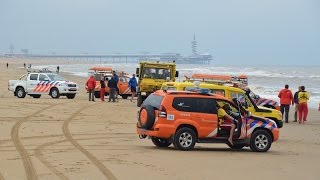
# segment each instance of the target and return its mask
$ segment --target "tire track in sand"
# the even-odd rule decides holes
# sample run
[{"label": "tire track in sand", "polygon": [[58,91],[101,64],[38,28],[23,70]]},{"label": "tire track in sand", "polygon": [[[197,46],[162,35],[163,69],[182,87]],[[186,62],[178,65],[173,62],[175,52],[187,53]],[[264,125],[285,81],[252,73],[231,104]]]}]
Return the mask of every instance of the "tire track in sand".
[{"label": "tire track in sand", "polygon": [[30,157],[27,151],[24,147],[19,136],[19,129],[22,124],[28,121],[32,117],[48,109],[58,105],[64,104],[65,103],[62,103],[58,104],[50,105],[33,113],[30,115],[25,117],[25,119],[21,120],[20,120],[15,124],[14,125],[11,131],[11,137],[15,146],[21,157],[23,162],[23,164],[27,178],[29,180],[37,180],[38,178],[37,174]]},{"label": "tire track in sand", "polygon": [[5,180],[1,173],[0,174],[0,180]]},{"label": "tire track in sand", "polygon": [[37,147],[35,150],[35,154],[38,159],[51,171],[61,179],[64,180],[69,180],[69,178],[63,174],[63,173],[59,171],[51,164],[44,158],[42,152],[45,147],[60,143],[68,141],[66,140],[60,140],[58,141],[50,142],[43,144],[42,145]]},{"label": "tire track in sand", "polygon": [[93,107],[91,106],[87,106],[81,108],[76,112],[69,118],[65,121],[64,121],[62,129],[65,136],[72,144],[88,158],[92,163],[96,165],[96,166],[107,179],[111,180],[115,180],[117,179],[109,169],[105,167],[106,166],[93,155],[79,144],[72,136],[69,130],[69,123],[82,111],[89,107]]},{"label": "tire track in sand", "polygon": [[[35,149],[35,154],[38,159],[50,170],[61,179],[64,180],[68,180],[69,178],[67,177],[55,167],[47,160],[45,158],[43,153],[42,153],[45,148],[49,146],[51,146],[62,143],[67,142],[69,141],[66,139],[62,140],[54,141],[43,144]],[[84,140],[90,140],[99,138],[101,137],[93,137],[89,138],[85,138],[77,139],[77,141]],[[102,137],[100,138],[104,138],[106,137]]]}]

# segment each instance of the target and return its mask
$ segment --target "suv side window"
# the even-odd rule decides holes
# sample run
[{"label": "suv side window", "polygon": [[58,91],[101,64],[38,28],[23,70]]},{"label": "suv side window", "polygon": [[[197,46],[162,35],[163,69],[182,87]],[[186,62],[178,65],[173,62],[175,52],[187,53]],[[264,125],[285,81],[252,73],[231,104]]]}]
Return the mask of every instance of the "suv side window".
[{"label": "suv side window", "polygon": [[232,98],[237,98],[237,99],[243,106],[247,106],[251,104],[249,102],[248,104],[245,94],[237,92],[231,92],[231,98],[234,99]]},{"label": "suv side window", "polygon": [[37,80],[38,78],[38,74],[30,74],[30,80]]},{"label": "suv side window", "polygon": [[204,113],[215,114],[217,113],[216,105],[216,101],[214,99],[208,98],[201,98],[183,97],[176,97],[178,98],[174,98],[172,106],[177,110],[179,111],[190,112]]},{"label": "suv side window", "polygon": [[150,95],[149,95],[145,101],[143,103],[144,106],[148,106],[148,105],[153,107],[157,109],[160,109],[161,104],[164,97],[162,96],[152,94]]},{"label": "suv side window", "polygon": [[48,77],[46,75],[42,74],[40,74],[39,77],[39,81],[45,81],[45,78],[47,82],[48,81]]}]

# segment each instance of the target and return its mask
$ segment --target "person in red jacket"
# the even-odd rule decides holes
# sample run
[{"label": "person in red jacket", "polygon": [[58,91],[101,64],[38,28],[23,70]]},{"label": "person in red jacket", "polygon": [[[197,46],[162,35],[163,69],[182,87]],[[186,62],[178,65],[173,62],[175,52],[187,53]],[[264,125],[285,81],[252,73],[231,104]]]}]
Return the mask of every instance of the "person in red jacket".
[{"label": "person in red jacket", "polygon": [[290,89],[289,91],[289,85],[285,85],[285,88],[280,91],[278,95],[279,99],[280,97],[280,101],[281,107],[280,105],[280,110],[282,114],[282,119],[285,114],[285,122],[288,123],[289,113],[291,103],[293,106],[294,104],[294,100],[293,95],[291,91]]},{"label": "person in red jacket", "polygon": [[89,101],[95,101],[94,98],[94,90],[96,86],[96,81],[94,77],[94,75],[91,75],[89,79],[87,80],[86,85],[86,89],[88,90],[89,94]]}]

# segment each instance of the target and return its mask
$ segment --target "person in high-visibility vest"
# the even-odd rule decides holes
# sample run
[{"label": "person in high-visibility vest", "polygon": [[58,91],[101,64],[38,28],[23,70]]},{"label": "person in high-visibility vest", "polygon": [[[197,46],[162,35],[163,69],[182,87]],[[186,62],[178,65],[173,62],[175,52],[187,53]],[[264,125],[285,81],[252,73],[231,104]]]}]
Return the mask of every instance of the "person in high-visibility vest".
[{"label": "person in high-visibility vest", "polygon": [[305,92],[305,87],[303,86],[301,86],[301,90],[298,94],[298,98],[299,102],[298,108],[299,124],[304,123],[306,120],[307,122],[308,108],[307,103],[309,99],[309,94],[306,90]]}]

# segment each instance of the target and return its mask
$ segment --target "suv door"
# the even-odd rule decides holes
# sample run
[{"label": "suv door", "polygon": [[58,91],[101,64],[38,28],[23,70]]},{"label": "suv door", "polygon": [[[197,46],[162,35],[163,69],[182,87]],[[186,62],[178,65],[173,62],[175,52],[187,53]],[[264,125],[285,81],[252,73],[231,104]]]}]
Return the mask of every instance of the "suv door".
[{"label": "suv door", "polygon": [[39,94],[43,94],[48,92],[49,90],[50,82],[48,76],[45,74],[39,74],[39,82],[41,85],[41,87],[37,89],[37,91]]},{"label": "suv door", "polygon": [[38,85],[38,74],[32,73],[29,76],[28,80],[27,81],[27,92],[30,94],[39,93],[36,90],[36,89]]},{"label": "suv door", "polygon": [[[202,138],[209,137],[209,136],[213,131],[217,129],[218,125],[218,118],[217,114],[216,103],[214,99],[212,98],[206,98],[198,97],[200,98],[192,97],[176,97],[173,101],[173,108],[179,111],[181,111],[180,116],[180,117],[185,119],[189,119],[193,122],[197,129],[198,133],[198,138]],[[185,118],[182,116],[186,116]]]}]

